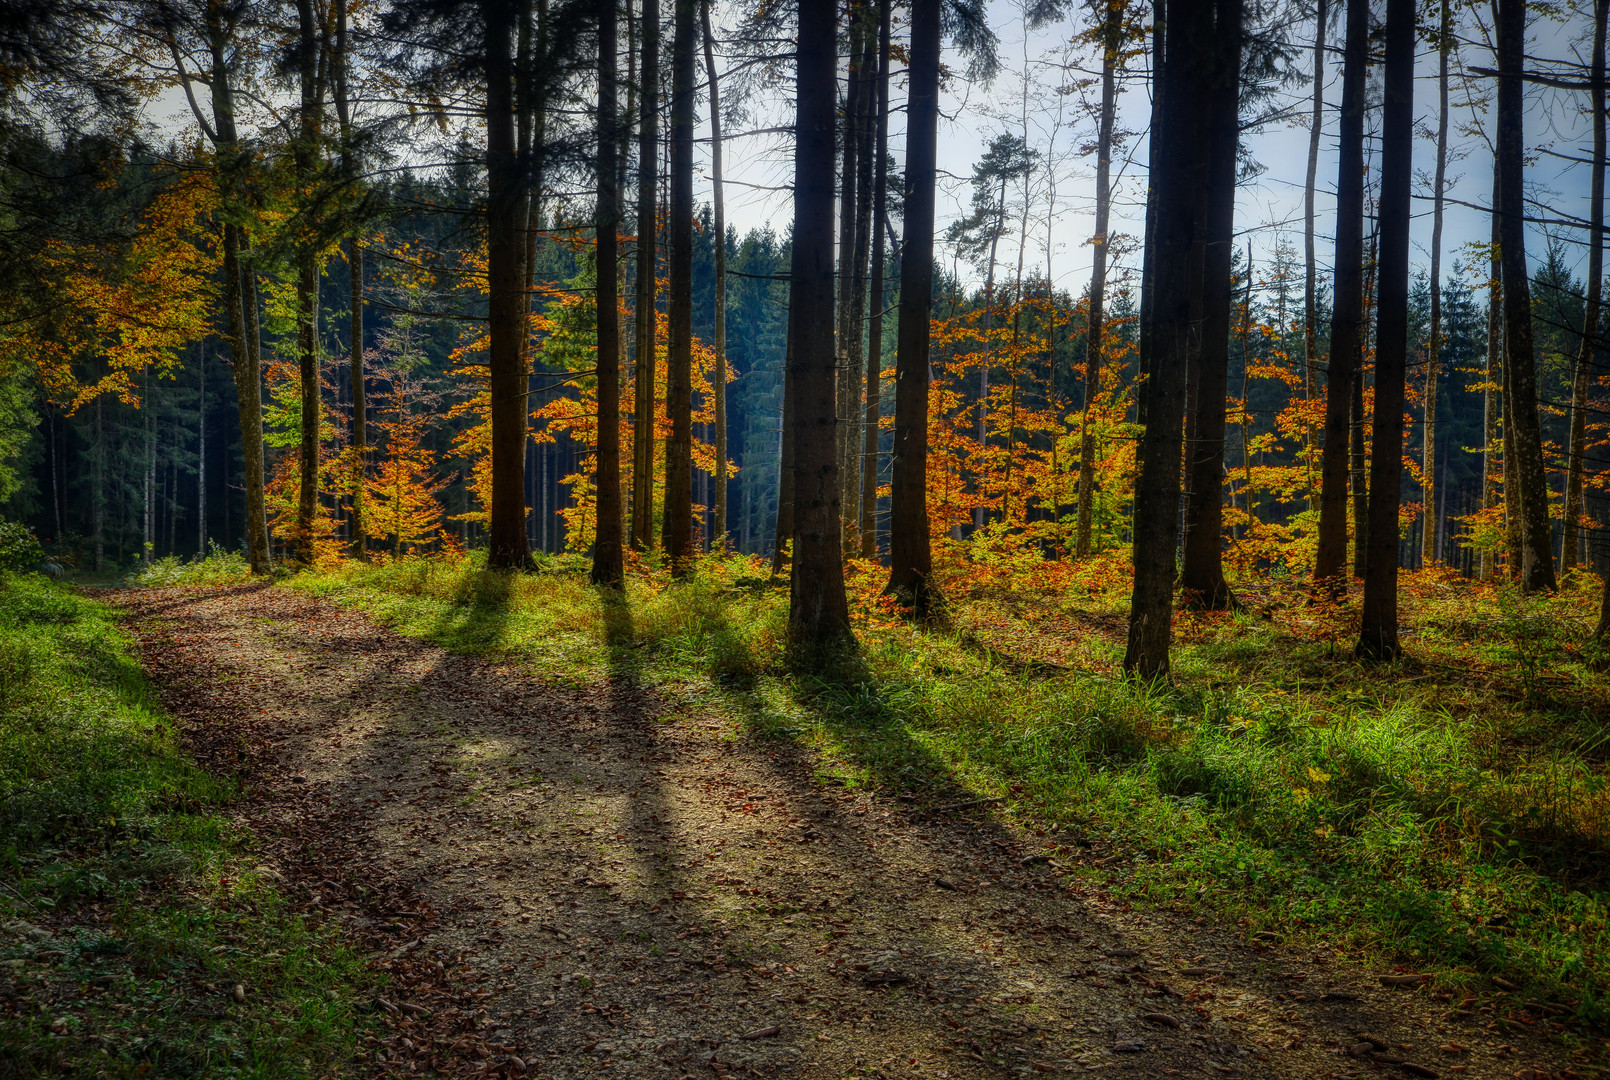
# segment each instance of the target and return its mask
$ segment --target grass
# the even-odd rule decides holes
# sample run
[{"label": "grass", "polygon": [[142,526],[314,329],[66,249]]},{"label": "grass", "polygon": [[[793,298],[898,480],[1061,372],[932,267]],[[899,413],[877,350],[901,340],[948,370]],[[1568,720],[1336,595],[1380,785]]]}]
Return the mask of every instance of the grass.
[{"label": "grass", "polygon": [[949,573],[951,624],[945,631],[908,627],[879,604],[872,571],[854,578],[862,653],[844,671],[791,672],[784,659],[787,589],[768,586],[754,564],[710,559],[691,581],[675,584],[641,572],[620,597],[591,589],[580,561],[553,560],[539,574],[491,575],[472,560],[352,565],[293,578],[293,585],[371,611],[401,630],[460,651],[504,655],[568,682],[627,677],[656,684],[682,713],[717,711],[763,736],[795,740],[819,751],[822,771],[850,785],[868,785],[934,800],[1003,796],[1002,811],[1061,849],[1089,854],[1076,871],[1132,901],[1279,930],[1318,948],[1435,976],[1437,994],[1548,1001],[1602,1026],[1610,983],[1610,809],[1604,764],[1610,748],[1610,689],[1586,640],[1598,583],[1582,580],[1553,600],[1532,600],[1431,572],[1404,577],[1404,641],[1414,660],[1378,669],[1351,661],[1356,601],[1314,606],[1279,578],[1242,583],[1243,611],[1180,617],[1172,684],[1141,688],[1115,676],[1125,628],[1121,576],[1094,572],[1031,586],[962,566]]},{"label": "grass", "polygon": [[253,862],[248,840],[218,814],[232,792],[183,756],[172,724],[154,700],[110,609],[35,575],[0,575],[0,1076],[306,1077],[338,1072],[361,1032],[357,998],[372,988],[362,960],[328,932],[305,924]]},{"label": "grass", "polygon": [[157,559],[129,575],[129,583],[143,587],[189,586],[214,586],[248,581],[251,577],[250,563],[243,552],[224,548],[212,541],[208,552],[187,561],[173,555]]}]

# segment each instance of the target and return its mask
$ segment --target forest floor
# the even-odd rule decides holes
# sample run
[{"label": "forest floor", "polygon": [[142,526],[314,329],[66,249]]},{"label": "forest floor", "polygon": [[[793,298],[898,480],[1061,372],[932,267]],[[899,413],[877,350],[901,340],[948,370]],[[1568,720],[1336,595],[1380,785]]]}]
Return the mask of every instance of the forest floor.
[{"label": "forest floor", "polygon": [[[375,1002],[378,1024],[349,1072],[404,1075],[970,1077],[1109,1071],[1140,1075],[1561,1077],[1597,1075],[1595,1058],[1559,1039],[1560,1029],[1463,1006],[1400,967],[1314,947],[1313,938],[1123,900],[1082,870],[1103,858],[1004,816],[965,789],[915,795],[843,784],[815,748],[688,702],[622,658],[618,669],[559,678],[510,656],[466,656],[387,629],[363,612],[296,590],[255,584],[209,589],[142,589],[106,595],[128,609],[143,663],[201,765],[242,785],[229,813],[256,837],[266,874],[302,912],[367,949],[385,981]],[[631,614],[618,611],[611,640],[632,637]]]}]

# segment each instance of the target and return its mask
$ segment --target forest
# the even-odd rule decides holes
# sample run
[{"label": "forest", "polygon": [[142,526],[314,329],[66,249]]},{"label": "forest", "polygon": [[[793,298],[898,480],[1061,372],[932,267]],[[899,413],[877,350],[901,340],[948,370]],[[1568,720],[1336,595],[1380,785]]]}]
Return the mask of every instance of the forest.
[{"label": "forest", "polygon": [[1147,1075],[1584,1077],[1610,1074],[1610,361],[1604,305],[1607,0],[0,0],[0,1076],[980,1076],[1115,1070]]}]

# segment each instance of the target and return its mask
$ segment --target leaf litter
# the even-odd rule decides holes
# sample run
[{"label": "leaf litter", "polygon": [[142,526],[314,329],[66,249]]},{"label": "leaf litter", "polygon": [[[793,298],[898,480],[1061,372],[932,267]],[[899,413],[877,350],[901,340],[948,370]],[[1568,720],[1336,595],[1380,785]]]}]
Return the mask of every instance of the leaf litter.
[{"label": "leaf litter", "polygon": [[[359,613],[277,587],[140,590],[123,593],[146,665],[201,764],[242,784],[233,815],[257,837],[264,871],[309,918],[335,924],[387,978],[356,1073],[379,1076],[700,1077],[704,1076],[995,1077],[1112,1071],[1141,1075],[1354,1076],[1361,1065],[1385,1074],[1577,1077],[1542,1021],[1522,1030],[1489,1012],[1449,1007],[1415,986],[1226,928],[1135,910],[1064,871],[1088,855],[1035,852],[1033,838],[990,815],[991,799],[968,800],[926,815],[898,799],[819,783],[808,751],[732,732],[714,718],[677,714],[649,688],[618,679],[576,690],[495,660],[461,656],[390,632]],[[1291,990],[1293,968],[1312,981]]]}]

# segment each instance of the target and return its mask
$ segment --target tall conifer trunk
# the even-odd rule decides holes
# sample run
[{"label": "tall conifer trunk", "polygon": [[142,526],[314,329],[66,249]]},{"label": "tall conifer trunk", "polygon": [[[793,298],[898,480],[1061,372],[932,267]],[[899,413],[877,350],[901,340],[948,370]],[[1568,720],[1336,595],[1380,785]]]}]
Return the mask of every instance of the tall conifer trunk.
[{"label": "tall conifer trunk", "polygon": [[1607,13],[1610,9],[1610,0],[1595,0],[1595,27],[1590,74],[1590,105],[1593,127],[1593,148],[1590,184],[1589,247],[1583,331],[1573,377],[1561,565],[1561,574],[1573,572],[1578,565],[1578,547],[1583,505],[1583,471],[1585,454],[1587,401],[1594,356],[1599,346],[1602,293],[1604,227],[1604,174],[1606,154],[1606,126],[1605,83]]},{"label": "tall conifer trunk", "polygon": [[1440,561],[1438,518],[1436,507],[1436,444],[1438,388],[1441,362],[1441,257],[1449,114],[1449,62],[1452,43],[1450,0],[1442,0],[1438,34],[1439,60],[1439,110],[1436,157],[1433,180],[1433,220],[1430,275],[1430,322],[1426,358],[1422,471],[1422,496],[1423,512],[1422,561],[1428,567]]},{"label": "tall conifer trunk", "polygon": [[[314,559],[313,524],[317,508],[319,473],[320,395],[317,340],[318,290],[317,249],[310,224],[303,224],[304,235],[297,239],[297,350],[300,393],[299,487],[293,551],[295,560],[306,566]],[[319,133],[318,43],[316,23],[311,0],[297,0],[298,36],[296,55],[300,96],[299,127],[293,155],[297,184],[305,194],[313,181]]]},{"label": "tall conifer trunk", "polygon": [[1326,380],[1326,421],[1321,463],[1321,493],[1314,582],[1330,591],[1344,590],[1348,545],[1348,497],[1353,400],[1360,375],[1362,336],[1364,176],[1363,140],[1369,20],[1368,0],[1347,0],[1343,84],[1340,120],[1333,310]]},{"label": "tall conifer trunk", "polygon": [[491,496],[488,521],[489,567],[502,570],[525,569],[532,563],[525,522],[524,467],[527,377],[521,362],[521,339],[526,327],[522,245],[524,229],[521,210],[526,187],[517,151],[513,49],[516,14],[513,0],[481,0],[487,73],[486,121],[487,126],[489,317],[489,377],[491,436]]},{"label": "tall conifer trunk", "polygon": [[912,0],[910,15],[910,52],[908,84],[904,217],[900,255],[900,287],[897,332],[895,423],[892,459],[890,526],[890,579],[885,592],[911,607],[914,617],[925,618],[932,610],[932,568],[927,497],[927,425],[929,402],[930,315],[932,299],[941,7],[940,0]]},{"label": "tall conifer trunk", "polygon": [[[1200,345],[1197,362],[1194,437],[1188,448],[1190,476],[1181,586],[1187,604],[1215,611],[1228,608],[1235,602],[1224,576],[1222,561],[1224,455],[1230,324],[1233,298],[1232,266],[1236,160],[1239,137],[1239,83],[1242,10],[1241,0],[1221,0],[1214,44],[1223,54],[1217,60],[1220,76],[1211,89],[1211,110],[1204,157],[1207,172],[1200,178],[1205,214],[1198,228],[1204,239],[1203,252]],[[1237,72],[1235,78],[1224,78],[1223,72]]]},{"label": "tall conifer trunk", "polygon": [[1549,494],[1544,466],[1535,367],[1535,350],[1525,242],[1524,155],[1524,55],[1526,11],[1525,0],[1497,0],[1496,32],[1499,66],[1496,147],[1499,165],[1500,256],[1504,285],[1506,383],[1511,391],[1507,405],[1514,429],[1509,440],[1515,455],[1515,472],[1519,497],[1521,553],[1519,579],[1525,592],[1552,591],[1556,588],[1548,506]]},{"label": "tall conifer trunk", "polygon": [[1239,73],[1222,65],[1233,52],[1218,45],[1220,3],[1170,3],[1166,13],[1166,42],[1150,137],[1164,147],[1152,182],[1157,200],[1154,259],[1153,351],[1145,387],[1146,423],[1140,446],[1141,463],[1135,489],[1133,536],[1134,579],[1124,671],[1144,681],[1164,677],[1168,673],[1181,484],[1181,430],[1185,415],[1187,364],[1193,337],[1191,284],[1197,208],[1203,201],[1194,197],[1193,166],[1212,114],[1209,104],[1221,79],[1236,79]]},{"label": "tall conifer trunk", "polygon": [[[1498,251],[1498,219],[1495,212],[1490,219],[1486,362],[1483,398],[1483,471],[1481,497],[1481,509],[1488,510],[1500,505],[1499,477],[1507,472],[1502,460],[1501,405],[1503,378],[1501,307],[1502,303],[1501,270]],[[1483,550],[1481,557],[1481,580],[1491,580],[1497,575],[1497,556],[1493,550]],[[1496,158],[1494,163],[1493,204],[1497,202]]]},{"label": "tall conifer trunk", "polygon": [[668,257],[669,267],[667,405],[672,430],[666,445],[666,482],[662,545],[675,576],[690,573],[694,551],[692,500],[692,284],[694,59],[697,40],[696,0],[675,0],[672,70],[671,153]]},{"label": "tall conifer trunk", "polygon": [[795,385],[795,477],[794,549],[790,594],[789,641],[797,655],[822,654],[853,644],[843,579],[837,450],[835,441],[834,256],[833,232],[836,71],[835,5],[800,0],[799,12],[794,189],[795,214],[791,260],[791,317],[794,347],[789,363]]},{"label": "tall conifer trunk", "polygon": [[1119,4],[1108,4],[1102,35],[1103,53],[1100,112],[1098,128],[1093,266],[1089,290],[1086,361],[1082,410],[1075,554],[1081,559],[1091,554],[1095,443],[1092,408],[1099,393],[1105,334],[1105,286],[1109,244],[1111,192],[1111,160],[1116,108],[1116,72],[1125,7]]},{"label": "tall conifer trunk", "polygon": [[634,365],[633,486],[629,542],[634,550],[647,551],[653,547],[653,516],[655,451],[654,428],[655,400],[657,271],[659,44],[660,27],[658,0],[642,0],[642,58],[640,71],[636,265],[634,313]]},{"label": "tall conifer trunk", "polygon": [[1389,0],[1387,9],[1383,103],[1375,387],[1366,570],[1361,633],[1355,653],[1362,658],[1385,661],[1398,655],[1397,600],[1399,532],[1398,522],[1402,471],[1404,389],[1408,346],[1409,237],[1413,137],[1415,0]]},{"label": "tall conifer trunk", "polygon": [[[1310,402],[1318,397],[1318,355],[1316,289],[1317,267],[1315,239],[1316,182],[1323,123],[1323,112],[1325,61],[1324,57],[1328,12],[1327,0],[1317,0],[1315,41],[1313,51],[1313,90],[1304,204],[1304,241],[1305,263],[1304,290],[1304,395]],[[1312,486],[1315,449],[1315,433],[1312,423],[1305,425],[1304,446],[1307,490],[1310,511],[1318,505]]]},{"label": "tall conifer trunk", "polygon": [[874,559],[878,551],[876,511],[879,470],[880,379],[882,358],[883,310],[885,303],[885,237],[887,217],[887,142],[889,110],[890,44],[892,0],[877,0],[878,19],[873,188],[872,192],[871,295],[872,311],[868,326],[865,374],[865,398],[860,499],[860,541],[862,558]]},{"label": "tall conifer trunk", "polygon": [[722,125],[720,110],[719,78],[715,64],[713,36],[710,15],[710,0],[700,0],[705,62],[709,84],[710,97],[714,240],[714,338],[715,368],[712,378],[714,401],[715,450],[716,472],[713,478],[714,485],[712,543],[725,547],[728,530],[728,507],[726,385],[728,377],[726,343],[726,231],[724,201]]},{"label": "tall conifer trunk", "polygon": [[620,447],[619,401],[620,397],[620,356],[617,276],[619,207],[617,167],[617,17],[615,0],[598,0],[599,97],[597,106],[598,138],[597,168],[598,200],[596,219],[597,251],[596,285],[597,335],[596,339],[597,387],[596,529],[591,579],[596,584],[618,589],[623,583],[623,548],[621,530]]}]

